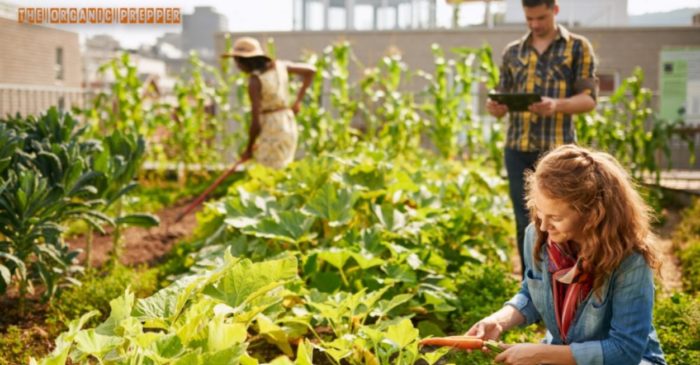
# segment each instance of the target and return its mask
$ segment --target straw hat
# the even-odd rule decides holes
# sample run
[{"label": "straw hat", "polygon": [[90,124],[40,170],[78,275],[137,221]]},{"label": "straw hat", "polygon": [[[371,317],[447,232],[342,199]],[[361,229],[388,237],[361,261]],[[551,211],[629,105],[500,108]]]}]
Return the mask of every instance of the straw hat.
[{"label": "straw hat", "polygon": [[265,53],[262,48],[260,44],[256,39],[249,37],[243,37],[236,40],[233,46],[233,52],[229,53],[222,54],[222,57],[243,57],[247,58],[252,57],[264,57],[269,58]]}]

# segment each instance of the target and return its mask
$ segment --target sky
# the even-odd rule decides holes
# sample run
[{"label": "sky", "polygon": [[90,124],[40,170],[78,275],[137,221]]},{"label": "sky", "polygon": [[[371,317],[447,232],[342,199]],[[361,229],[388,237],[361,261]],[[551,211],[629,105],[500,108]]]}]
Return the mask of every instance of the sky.
[{"label": "sky", "polygon": [[[107,7],[113,6],[126,7],[180,7],[183,13],[191,13],[195,6],[213,6],[221,13],[227,16],[230,31],[261,31],[268,30],[287,31],[293,28],[292,12],[294,0],[224,0],[220,1],[202,0],[102,0],[97,3],[93,0],[0,0],[24,7],[88,7],[92,6]],[[61,25],[60,28],[80,33],[82,38],[102,33],[110,34],[121,41],[124,47],[134,48],[143,43],[154,43],[157,37],[166,32],[179,32],[179,26],[153,25]],[[700,7],[700,0],[628,0],[628,11],[631,16],[652,12],[668,11],[688,7]],[[462,7],[461,15],[463,24],[474,24],[482,21],[484,5],[478,4],[469,4]],[[451,23],[452,8],[443,0],[437,0],[438,25],[447,26]],[[343,17],[340,13],[331,16]]]}]

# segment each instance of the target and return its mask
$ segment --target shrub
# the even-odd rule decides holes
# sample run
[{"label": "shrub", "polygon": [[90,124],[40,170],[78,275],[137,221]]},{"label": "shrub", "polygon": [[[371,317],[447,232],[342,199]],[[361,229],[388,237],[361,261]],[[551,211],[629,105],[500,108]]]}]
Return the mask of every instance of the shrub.
[{"label": "shrub", "polygon": [[655,325],[668,364],[700,364],[700,297],[682,293],[677,293],[670,297],[664,298],[657,301],[654,315],[655,319]]}]

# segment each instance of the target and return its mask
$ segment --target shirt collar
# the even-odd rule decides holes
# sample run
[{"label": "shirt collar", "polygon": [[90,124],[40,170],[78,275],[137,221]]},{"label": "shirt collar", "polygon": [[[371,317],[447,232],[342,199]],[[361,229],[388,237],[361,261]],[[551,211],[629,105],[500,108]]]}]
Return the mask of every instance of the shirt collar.
[{"label": "shirt collar", "polygon": [[[557,41],[563,39],[568,43],[571,39],[571,33],[563,26],[557,23],[557,35],[553,41]],[[526,45],[528,45],[532,35],[532,31],[528,31],[520,40],[520,46],[519,55],[523,55],[524,50],[526,49]]]}]

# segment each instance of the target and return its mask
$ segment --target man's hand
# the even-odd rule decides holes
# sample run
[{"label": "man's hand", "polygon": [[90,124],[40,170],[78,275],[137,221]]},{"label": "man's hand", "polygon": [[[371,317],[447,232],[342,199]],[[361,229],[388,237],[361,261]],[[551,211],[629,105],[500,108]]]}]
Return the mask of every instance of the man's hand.
[{"label": "man's hand", "polygon": [[499,103],[490,99],[488,99],[486,104],[486,108],[489,114],[497,118],[501,118],[508,112],[508,108],[506,105],[502,104]]},{"label": "man's hand", "polygon": [[507,345],[502,345],[502,347],[506,347],[506,350],[496,356],[494,360],[499,363],[502,363],[510,365],[536,365],[542,363],[541,355],[542,351],[546,351],[546,345],[540,344],[535,344],[523,343],[525,344]]},{"label": "man's hand", "polygon": [[529,107],[529,111],[545,117],[551,116],[555,114],[557,110],[557,99],[546,97],[542,97],[542,101],[537,103],[531,104]]}]

